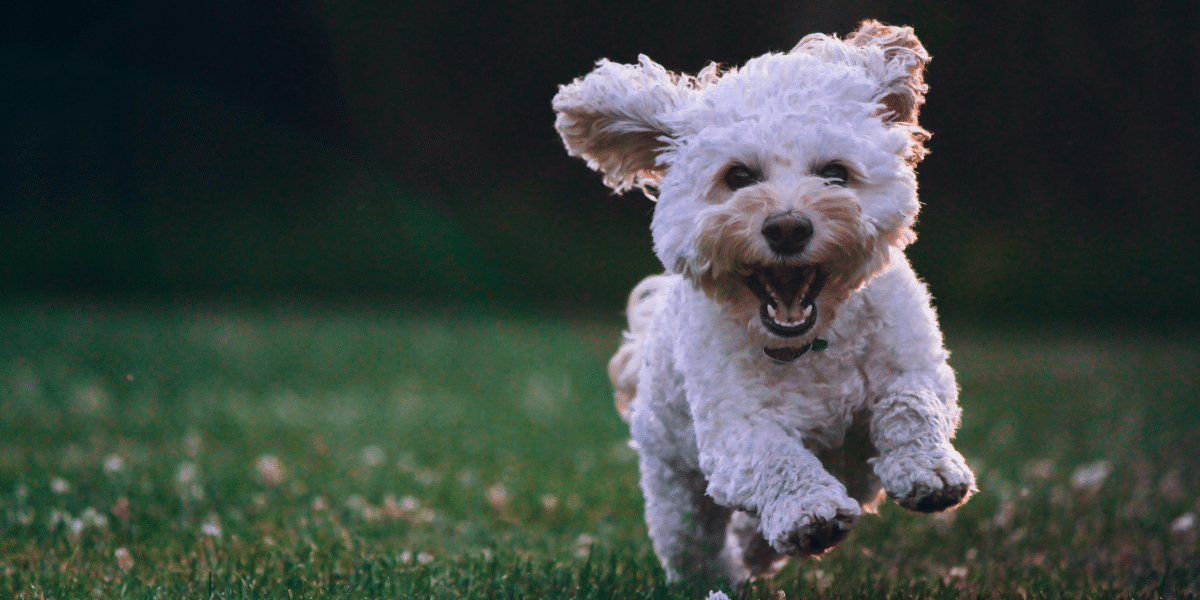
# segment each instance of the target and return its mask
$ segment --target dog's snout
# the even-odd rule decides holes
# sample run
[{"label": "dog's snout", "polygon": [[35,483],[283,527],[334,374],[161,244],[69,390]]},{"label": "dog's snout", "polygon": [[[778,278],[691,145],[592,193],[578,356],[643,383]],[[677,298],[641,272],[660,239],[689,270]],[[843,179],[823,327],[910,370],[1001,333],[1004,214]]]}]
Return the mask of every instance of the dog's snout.
[{"label": "dog's snout", "polygon": [[785,256],[797,254],[803,251],[813,234],[813,226],[811,221],[803,215],[788,212],[774,215],[764,221],[761,231],[769,246],[775,253]]}]

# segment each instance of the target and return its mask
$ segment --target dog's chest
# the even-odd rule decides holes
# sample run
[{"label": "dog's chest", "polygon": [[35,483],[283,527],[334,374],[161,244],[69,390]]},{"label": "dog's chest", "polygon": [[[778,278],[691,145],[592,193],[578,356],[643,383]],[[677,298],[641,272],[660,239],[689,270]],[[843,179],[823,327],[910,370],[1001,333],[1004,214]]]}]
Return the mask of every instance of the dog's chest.
[{"label": "dog's chest", "polygon": [[[736,412],[765,417],[800,431],[807,437],[816,437],[831,445],[838,445],[855,414],[865,409],[867,394],[867,382],[851,347],[831,348],[823,352],[811,352],[790,363],[779,365],[763,355],[761,349],[737,348],[729,353],[709,353],[704,346],[694,346],[686,352],[684,375],[689,403],[732,402],[738,404]],[[706,348],[716,351],[721,345],[714,343]]]},{"label": "dog's chest", "polygon": [[860,307],[852,300],[830,330],[829,346],[819,351],[810,351],[791,362],[780,364],[765,356],[761,348],[746,343],[746,336],[724,318],[693,319],[679,334],[675,348],[679,358],[677,365],[683,373],[688,403],[730,402],[737,404],[734,413],[769,419],[827,447],[839,446],[857,414],[862,413],[867,405],[868,384],[863,366],[867,345],[867,333],[854,316]]},{"label": "dog's chest", "polygon": [[855,362],[835,353],[827,354],[804,355],[792,363],[781,365],[770,364],[760,367],[764,384],[764,393],[760,401],[763,410],[777,410],[782,414],[794,416],[797,427],[805,437],[827,447],[840,446],[847,430],[857,415],[863,412],[867,404],[867,382]]}]

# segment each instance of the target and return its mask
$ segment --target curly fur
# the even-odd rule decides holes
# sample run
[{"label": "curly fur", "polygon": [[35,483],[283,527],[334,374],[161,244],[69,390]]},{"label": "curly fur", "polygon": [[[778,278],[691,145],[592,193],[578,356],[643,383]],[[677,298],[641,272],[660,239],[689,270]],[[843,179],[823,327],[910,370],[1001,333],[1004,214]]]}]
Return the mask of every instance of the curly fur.
[{"label": "curly fur", "polygon": [[[655,251],[668,272],[647,279],[634,290],[629,303],[630,330],[609,367],[619,411],[627,418],[638,450],[649,534],[670,578],[737,581],[774,572],[787,555],[820,555],[846,536],[861,513],[874,511],[884,492],[908,509],[931,513],[961,505],[975,488],[974,476],[950,441],[960,421],[956,386],[927,290],[903,255],[919,208],[914,165],[924,157],[928,133],[916,123],[926,90],[922,72],[930,57],[910,29],[867,21],[843,40],[822,34],[807,35],[791,52],[767,54],[724,72],[713,64],[694,77],[671,73],[643,55],[635,66],[601,60],[593,72],[561,88],[553,103],[560,133],[571,155],[584,158],[615,191],[657,188],[657,204],[651,227]],[[767,236],[766,222],[781,216],[809,225],[798,248],[784,250]],[[756,179],[732,187],[726,175],[735,167],[747,169]],[[845,170],[845,181],[820,174],[831,164]],[[829,342],[826,351],[807,351],[818,339]]]}]

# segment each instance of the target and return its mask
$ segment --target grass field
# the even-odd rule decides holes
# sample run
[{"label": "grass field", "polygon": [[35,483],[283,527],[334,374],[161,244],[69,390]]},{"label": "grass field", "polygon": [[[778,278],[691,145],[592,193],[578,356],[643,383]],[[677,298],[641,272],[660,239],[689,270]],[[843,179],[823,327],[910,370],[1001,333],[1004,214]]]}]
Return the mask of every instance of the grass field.
[{"label": "grass field", "polygon": [[[645,534],[634,458],[612,404],[603,366],[619,335],[620,322],[383,310],[315,308],[254,309],[8,303],[0,312],[0,598],[703,598],[709,590],[666,586]],[[755,598],[1059,598],[1194,597],[1200,593],[1200,352],[1191,333],[998,331],[947,327],[947,338],[963,390],[964,422],[957,444],[978,473],[982,492],[957,513],[928,518],[886,504],[880,515],[860,520],[852,536],[820,561],[793,561],[779,576],[748,591]]]}]

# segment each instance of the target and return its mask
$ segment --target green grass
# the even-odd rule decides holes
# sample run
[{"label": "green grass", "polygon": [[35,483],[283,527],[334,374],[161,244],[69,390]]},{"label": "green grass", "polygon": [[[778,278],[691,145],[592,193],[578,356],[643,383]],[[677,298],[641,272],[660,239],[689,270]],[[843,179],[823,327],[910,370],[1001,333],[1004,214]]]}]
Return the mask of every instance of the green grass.
[{"label": "green grass", "polygon": [[[404,311],[294,307],[279,310],[8,303],[0,312],[0,598],[703,598],[707,590],[667,586],[646,539],[633,454],[612,405],[604,365],[618,338],[621,323]],[[793,561],[780,575],[749,590],[756,598],[1060,598],[1191,597],[1200,592],[1200,467],[1195,456],[1200,449],[1200,351],[1186,334],[1063,332],[1040,334],[950,328],[946,334],[961,381],[966,418],[957,443],[976,469],[983,491],[958,513],[932,517],[910,514],[891,504],[859,522],[852,537],[819,561]]]}]

